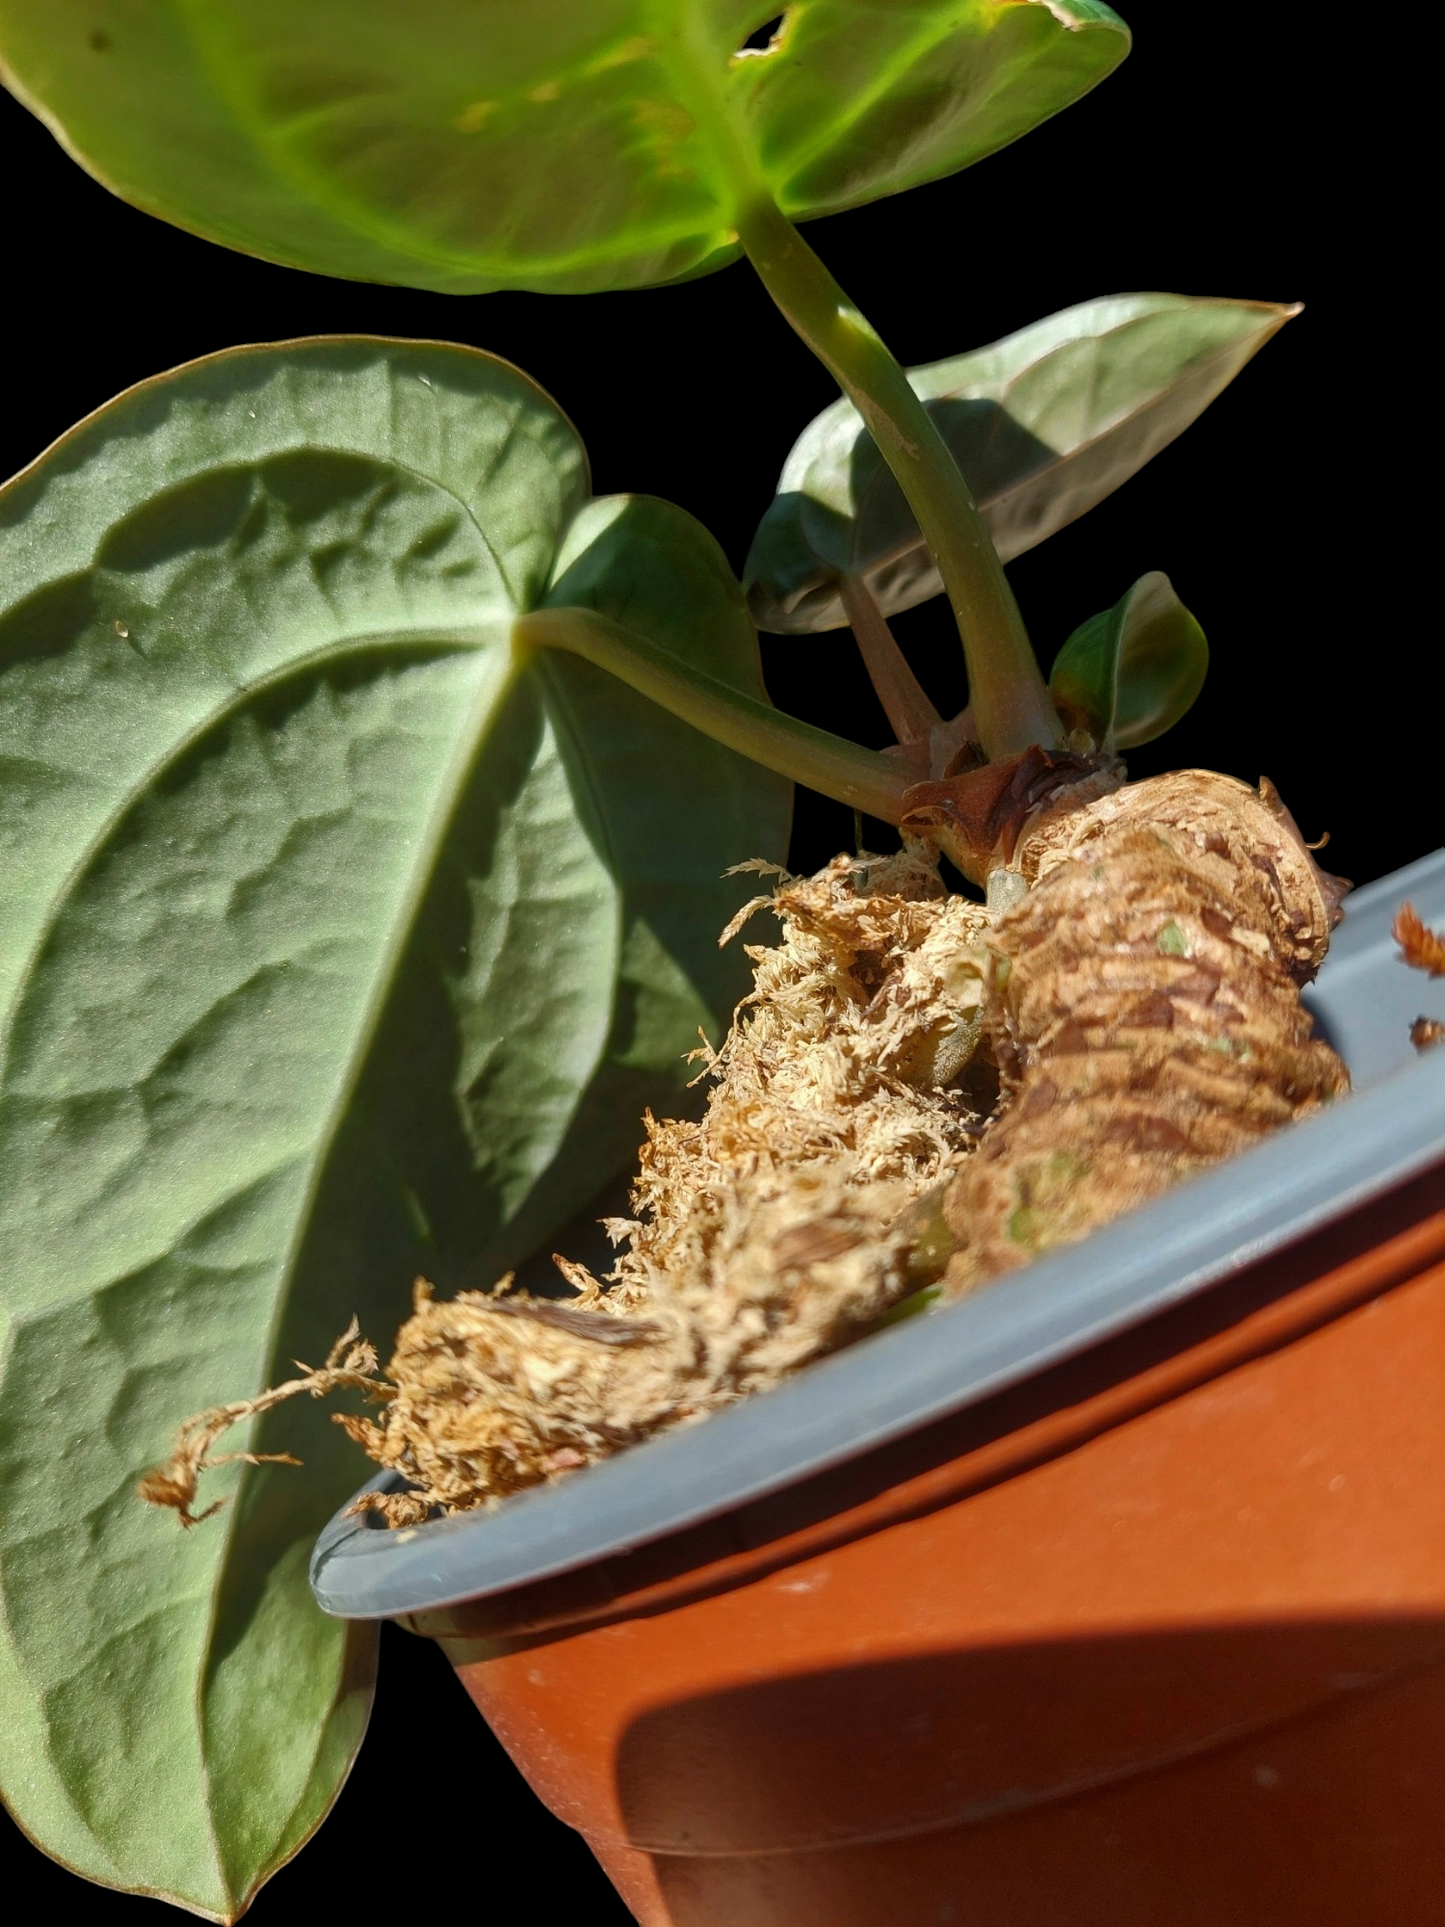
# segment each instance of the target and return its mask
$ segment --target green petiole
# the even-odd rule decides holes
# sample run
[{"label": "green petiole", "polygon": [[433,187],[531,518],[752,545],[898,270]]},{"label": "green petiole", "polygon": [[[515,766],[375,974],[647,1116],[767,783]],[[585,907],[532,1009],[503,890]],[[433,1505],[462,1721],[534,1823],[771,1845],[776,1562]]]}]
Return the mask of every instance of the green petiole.
[{"label": "green petiole", "polygon": [[1059,747],[1063,735],[1011,589],[960,469],[897,361],[811,248],[771,201],[759,196],[748,203],[736,222],[739,240],[769,292],[793,328],[825,364],[859,412],[903,490],[939,568],[963,640],[972,707],[982,748],[990,759],[1006,758],[1034,746]]},{"label": "green petiole", "polygon": [[895,760],[783,714],[688,665],[650,640],[589,609],[571,607],[537,610],[519,617],[512,628],[514,646],[567,650],[612,675],[701,732],[759,764],[881,821],[897,824],[903,813],[903,794],[917,778]]},{"label": "green petiole", "polygon": [[943,719],[915,676],[864,579],[843,574],[838,583],[841,598],[871,682],[900,746],[928,738]]}]

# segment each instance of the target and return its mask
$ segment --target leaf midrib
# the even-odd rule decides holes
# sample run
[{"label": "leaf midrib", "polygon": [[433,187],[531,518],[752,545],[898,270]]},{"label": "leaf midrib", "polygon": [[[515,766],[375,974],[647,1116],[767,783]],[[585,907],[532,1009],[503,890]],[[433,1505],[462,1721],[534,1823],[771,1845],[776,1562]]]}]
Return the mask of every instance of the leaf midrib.
[{"label": "leaf midrib", "polygon": [[226,700],[209,711],[132,779],[78,855],[54,892],[52,905],[38,927],[34,940],[17,967],[0,1024],[0,1093],[6,1088],[15,1021],[43,953],[79,882],[128,814],[162,775],[248,704],[323,666],[372,650],[379,652],[401,648],[465,653],[485,648],[489,638],[469,625],[369,632],[339,639],[289,661],[265,675],[234,686]]},{"label": "leaf midrib", "polygon": [[[613,244],[561,254],[515,257],[447,248],[391,219],[353,195],[339,191],[330,176],[297,158],[284,144],[277,129],[256,112],[239,89],[226,83],[226,64],[209,44],[193,7],[184,0],[170,0],[177,26],[240,132],[252,141],[282,182],[354,232],[430,266],[505,279],[513,269],[530,274],[570,271],[700,237],[704,230],[700,220],[666,223],[642,231],[629,229],[625,249]],[[727,209],[711,183],[715,202],[715,245],[725,245]]]},{"label": "leaf midrib", "polygon": [[[371,1047],[415,925],[417,911],[434,876],[437,858],[488,734],[524,664],[510,650],[507,669],[477,695],[438,790],[427,828],[417,843],[410,881],[383,948],[342,1069],[315,1142],[306,1189],[295,1213],[293,1230],[278,1270],[273,1315],[264,1340],[264,1358],[274,1363],[289,1307],[296,1268],[308,1234],[332,1147],[369,1057]],[[201,1661],[196,1680],[196,1729],[204,1786],[203,1802],[224,1885],[228,1878],[214,1825],[206,1710],[213,1637],[231,1561],[240,1513],[240,1488],[225,1513],[222,1545],[210,1587],[210,1610],[200,1648]],[[243,1470],[242,1486],[253,1474]]]},{"label": "leaf midrib", "polygon": [[[373,977],[337,1087],[325,1107],[323,1124],[311,1156],[308,1182],[278,1274],[275,1312],[264,1336],[264,1356],[275,1356],[295,1271],[330,1152],[356,1086],[415,923],[416,911],[434,872],[436,857],[496,715],[503,707],[522,664],[509,652],[508,667],[485,683],[472,706],[440,783],[425,834],[419,840],[408,886]],[[449,633],[385,631],[342,639],[293,660],[275,672],[239,688],[135,781],[70,873],[17,982],[16,996],[6,1016],[5,1060],[13,1021],[38,958],[75,884],[126,813],[163,770],[248,702],[298,675],[369,649],[417,648],[483,654],[487,635],[460,630]],[[231,1549],[237,1509],[232,1505],[214,1574],[195,1593],[210,1600],[197,1679],[197,1746],[203,1777],[210,1779],[203,1706],[209,1654]],[[229,1890],[207,1786],[202,1802],[220,1886]],[[21,1677],[31,1676],[22,1650],[10,1631],[0,1584],[0,1621]],[[78,1809],[79,1820],[90,1830],[90,1819]]]},{"label": "leaf midrib", "polygon": [[[172,17],[226,110],[283,182],[352,231],[435,267],[505,278],[514,271],[526,274],[568,272],[686,240],[701,241],[708,226],[714,231],[713,247],[726,245],[738,187],[725,154],[717,153],[721,178],[706,183],[714,203],[714,219],[708,224],[701,217],[626,234],[625,243],[519,258],[444,247],[382,214],[356,196],[339,191],[330,176],[299,159],[237,86],[227,83],[227,64],[204,32],[204,18],[188,0],[171,0]],[[957,18],[932,16],[899,46],[842,114],[832,114],[815,138],[788,150],[778,173],[794,177],[831,149],[836,149],[908,72],[957,33]],[[746,151],[752,170],[762,179],[758,145],[738,90],[729,86],[726,59],[718,69],[697,59],[695,44],[683,47],[661,25],[657,63],[672,81],[675,94],[696,100],[699,92],[707,94],[708,120],[727,123],[732,139]],[[706,35],[693,0],[679,5],[684,40],[694,43]],[[1070,20],[1070,30],[1079,31],[1104,23]],[[1058,19],[1058,12],[1044,0],[1029,0]],[[769,181],[769,194],[776,197],[782,184]]]}]

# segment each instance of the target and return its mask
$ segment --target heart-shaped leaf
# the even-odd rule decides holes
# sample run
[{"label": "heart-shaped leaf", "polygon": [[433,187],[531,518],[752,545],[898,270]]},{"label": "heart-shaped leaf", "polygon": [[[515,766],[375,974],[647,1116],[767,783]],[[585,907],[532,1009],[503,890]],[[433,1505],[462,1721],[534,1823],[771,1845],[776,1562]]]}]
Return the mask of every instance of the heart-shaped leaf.
[{"label": "heart-shaped leaf", "polygon": [[733,257],[739,206],[768,191],[796,219],[851,206],[954,172],[1021,135],[1100,81],[1128,51],[1128,30],[1099,0],[916,0],[881,7],[854,0],[796,0],[767,51],[743,44],[778,8],[735,0],[261,0],[139,0],[103,8],[88,0],[0,0],[0,55],[10,84],[100,180],[141,208],[233,247],[320,272],[457,292],[507,288],[579,291],[644,285],[708,271]]},{"label": "heart-shaped leaf", "polygon": [[298,1452],[307,1470],[244,1469],[223,1518],[186,1535],[133,1495],[183,1416],[318,1359],[353,1312],[380,1338],[404,1315],[413,1274],[482,1287],[584,1202],[635,1146],[641,1103],[675,1094],[700,1022],[717,1029],[740,985],[714,939],[747,886],[719,880],[729,863],[784,854],[789,786],[709,742],[585,663],[512,645],[518,615],[547,605],[588,607],[761,697],[755,638],[737,587],[712,539],[678,510],[650,500],[589,500],[585,452],[553,403],[507,363],[444,345],[340,339],[224,353],[139,387],[89,418],[0,494],[0,1008],[4,1038],[0,1096],[0,1757],[5,1795],[31,1835],[82,1872],[229,1919],[318,1824],[366,1721],[370,1644],[313,1607],[305,1567],[315,1531],[357,1480],[355,1453],[305,1400],[260,1422],[252,1449]]},{"label": "heart-shaped leaf", "polygon": [[[1253,302],[1147,294],[1110,297],[1072,307],[984,349],[912,370],[909,376],[958,460],[1002,559],[1023,553],[1103,500],[1188,426],[1297,309]],[[901,491],[852,405],[840,400],[821,412],[796,441],[751,549],[745,572],[750,606],[760,629],[803,634],[847,625],[839,583],[846,574],[862,579],[886,616],[939,594],[941,581]]]},{"label": "heart-shaped leaf", "polygon": [[1072,633],[1054,661],[1049,689],[1067,729],[1083,729],[1100,748],[1126,750],[1161,736],[1189,710],[1201,691],[1208,668],[1208,646],[1199,624],[1179,600],[1166,574],[1152,572],[1140,578],[1112,608],[1087,620]]}]

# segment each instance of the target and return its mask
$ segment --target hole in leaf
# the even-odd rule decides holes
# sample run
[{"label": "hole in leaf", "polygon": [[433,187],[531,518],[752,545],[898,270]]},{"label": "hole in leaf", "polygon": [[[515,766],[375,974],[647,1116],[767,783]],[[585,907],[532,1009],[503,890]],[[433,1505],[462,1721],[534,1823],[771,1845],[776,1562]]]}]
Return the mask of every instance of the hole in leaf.
[{"label": "hole in leaf", "polygon": [[773,51],[779,43],[788,15],[784,12],[773,16],[748,35],[738,48],[738,57],[750,55],[764,55]]}]

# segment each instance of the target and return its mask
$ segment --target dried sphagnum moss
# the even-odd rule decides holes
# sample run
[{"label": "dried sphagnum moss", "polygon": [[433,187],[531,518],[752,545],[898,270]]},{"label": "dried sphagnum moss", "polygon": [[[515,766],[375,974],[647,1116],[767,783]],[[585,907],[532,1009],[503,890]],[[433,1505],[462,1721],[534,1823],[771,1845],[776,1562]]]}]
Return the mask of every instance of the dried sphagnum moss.
[{"label": "dried sphagnum moss", "polygon": [[[378,1463],[404,1472],[416,1490],[366,1502],[396,1524],[484,1503],[748,1395],[870,1328],[884,1311],[943,1267],[943,1249],[929,1271],[919,1260],[919,1215],[976,1142],[997,1087],[949,1087],[981,1036],[988,920],[981,906],[947,893],[931,858],[907,850],[891,859],[837,860],[811,881],[787,878],[745,908],[721,941],[765,908],[782,920],[781,943],[748,948],[756,979],[719,1051],[700,1050],[710,1095],[701,1121],[647,1120],[630,1219],[608,1222],[620,1258],[605,1284],[564,1258],[555,1261],[578,1295],[566,1305],[499,1290],[437,1302],[423,1282],[377,1393],[387,1401],[378,1419],[336,1418]],[[197,1477],[220,1430],[262,1408],[246,1400],[187,1423],[172,1461],[142,1483],[142,1497],[176,1507],[190,1523]],[[294,1389],[317,1389],[313,1373]]]},{"label": "dried sphagnum moss", "polygon": [[934,864],[908,852],[869,863],[839,859],[812,881],[784,880],[773,895],[754,900],[726,936],[763,907],[781,918],[784,938],[775,948],[749,947],[756,980],[719,1052],[704,1051],[710,1098],[700,1122],[647,1120],[631,1218],[608,1225],[621,1251],[608,1285],[559,1260],[579,1295],[569,1306],[469,1292],[443,1304],[422,1291],[388,1369],[398,1392],[378,1421],[340,1420],[378,1462],[406,1473],[420,1496],[371,1502],[393,1519],[476,1505],[749,1395],[866,1330],[918,1283],[916,1204],[955,1171],[985,1121],[965,1093],[942,1087],[978,1031],[987,961],[984,910],[944,891]]},{"label": "dried sphagnum moss", "polygon": [[[363,1502],[396,1524],[484,1504],[751,1394],[871,1329],[883,1313],[933,1275],[954,1295],[1070,1241],[1347,1087],[1344,1065],[1314,1036],[1297,992],[1322,960],[1338,901],[1273,792],[1197,770],[1126,787],[1107,769],[1026,814],[1008,851],[1013,880],[996,915],[945,891],[932,860],[916,849],[868,862],[839,858],[813,880],[786,879],[741,916],[769,908],[784,926],[778,945],[748,949],[756,979],[718,1053],[703,1048],[709,1100],[700,1122],[647,1120],[631,1219],[611,1222],[619,1261],[605,1282],[559,1259],[578,1296],[566,1306],[500,1290],[437,1302],[423,1285],[378,1392],[387,1402],[377,1419],[337,1418],[375,1461],[406,1475],[414,1490]],[[187,1449],[189,1493],[216,1429],[204,1425]]]}]

